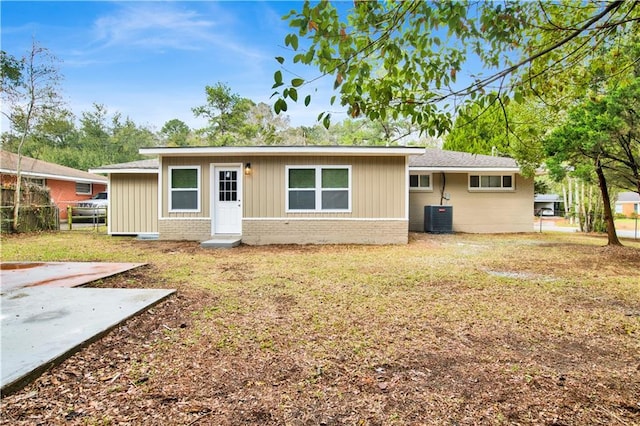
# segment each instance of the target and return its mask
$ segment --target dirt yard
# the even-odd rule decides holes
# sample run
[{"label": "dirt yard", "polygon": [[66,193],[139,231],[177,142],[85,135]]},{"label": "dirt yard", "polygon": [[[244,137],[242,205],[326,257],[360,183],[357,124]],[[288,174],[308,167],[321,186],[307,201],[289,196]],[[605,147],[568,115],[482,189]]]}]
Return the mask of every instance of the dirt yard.
[{"label": "dirt yard", "polygon": [[1,425],[462,425],[481,424],[558,425],[640,425],[640,243],[627,241],[624,248],[604,248],[605,239],[571,234],[538,234],[494,236],[413,234],[408,246],[301,246],[241,247],[230,250],[201,249],[197,243],[144,241],[85,233],[58,233],[2,238],[2,260],[149,262],[148,266],[92,284],[99,287],[178,288],[177,295],[136,317],[55,367],[18,393],[2,398]]}]

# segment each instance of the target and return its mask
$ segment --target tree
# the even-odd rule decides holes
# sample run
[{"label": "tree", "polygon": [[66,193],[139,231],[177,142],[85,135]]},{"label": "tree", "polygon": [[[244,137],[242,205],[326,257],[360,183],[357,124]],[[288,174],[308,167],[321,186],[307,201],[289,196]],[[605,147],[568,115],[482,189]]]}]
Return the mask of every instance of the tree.
[{"label": "tree", "polygon": [[246,123],[248,134],[253,134],[252,144],[257,145],[274,145],[281,144],[283,140],[282,132],[289,127],[289,121],[288,117],[276,116],[270,106],[265,103],[261,102],[251,106],[247,114]]},{"label": "tree", "polygon": [[640,104],[640,78],[636,78],[630,85],[613,89],[606,96],[587,100],[572,109],[566,122],[555,130],[543,143],[548,157],[547,164],[552,173],[558,177],[563,177],[569,165],[580,175],[587,180],[595,173],[602,196],[605,220],[607,224],[608,245],[621,245],[616,234],[614,220],[609,193],[609,182],[614,181],[618,187],[635,190],[640,193],[640,118],[638,108]]},{"label": "tree", "polygon": [[22,173],[21,166],[23,149],[33,129],[35,123],[50,110],[56,108],[62,103],[58,91],[58,85],[61,78],[56,65],[56,59],[48,50],[34,41],[30,50],[20,61],[2,51],[2,102],[6,110],[2,109],[2,113],[9,121],[12,129],[18,136],[16,152],[18,156],[16,172],[16,187],[14,201],[13,230],[18,231],[19,213],[21,202]]},{"label": "tree", "polygon": [[506,132],[506,121],[505,114],[498,104],[494,104],[487,108],[483,108],[478,104],[473,104],[465,115],[465,117],[473,117],[470,121],[463,118],[456,120],[452,129],[445,137],[443,148],[449,150],[468,152],[476,154],[493,155],[497,153],[505,154],[509,152],[508,132]]},{"label": "tree", "polygon": [[173,119],[166,122],[162,128],[160,132],[165,139],[167,146],[189,146],[188,140],[191,130],[186,123],[178,119]]},{"label": "tree", "polygon": [[214,86],[206,86],[207,104],[202,106],[191,108],[196,117],[203,117],[208,120],[209,126],[201,131],[208,140],[210,144],[220,146],[238,144],[238,140],[246,143],[246,140],[254,136],[246,122],[251,108],[254,104],[251,100],[241,97],[237,94],[233,94],[228,86],[222,83],[218,83]]},{"label": "tree", "polygon": [[[542,99],[541,92],[554,96],[564,90],[574,93],[585,90],[593,78],[609,77],[636,62],[623,56],[609,64],[602,61],[602,49],[609,49],[622,39],[635,32],[640,13],[638,2],[611,1],[557,2],[457,2],[395,1],[383,2],[354,1],[354,8],[342,14],[333,3],[322,1],[312,7],[308,1],[285,16],[293,30],[284,40],[285,45],[293,50],[293,63],[311,65],[320,71],[320,77],[304,79],[297,75],[286,82],[282,71],[287,72],[284,56],[276,58],[283,68],[274,73],[274,110],[279,113],[287,110],[287,103],[304,99],[305,106],[311,103],[311,95],[303,96],[298,93],[318,78],[330,75],[340,96],[339,101],[352,117],[366,116],[372,120],[405,117],[430,135],[443,134],[449,130],[453,119],[468,102],[477,101],[482,106],[497,102],[505,106],[511,98],[519,102],[527,96],[536,96]],[[598,61],[602,66],[598,75],[584,74],[581,65]],[[318,116],[327,128],[332,118],[329,113]],[[489,70],[487,76],[479,73],[481,68]],[[335,94],[331,99],[332,106],[339,98]]]},{"label": "tree", "polygon": [[637,78],[628,86],[616,88],[600,99],[587,101],[584,106],[585,120],[589,120],[593,131],[598,132],[605,142],[608,142],[602,151],[603,167],[611,176],[618,188],[633,191],[640,193],[640,72]]},{"label": "tree", "polygon": [[541,141],[559,122],[563,115],[547,107],[536,98],[530,98],[521,103],[510,102],[507,106],[501,106],[497,102],[484,108],[477,103],[470,105],[467,111],[456,119],[452,131],[445,136],[444,149],[454,150],[479,154],[505,156],[516,159],[524,176],[534,176],[536,171],[544,161],[544,151]]}]

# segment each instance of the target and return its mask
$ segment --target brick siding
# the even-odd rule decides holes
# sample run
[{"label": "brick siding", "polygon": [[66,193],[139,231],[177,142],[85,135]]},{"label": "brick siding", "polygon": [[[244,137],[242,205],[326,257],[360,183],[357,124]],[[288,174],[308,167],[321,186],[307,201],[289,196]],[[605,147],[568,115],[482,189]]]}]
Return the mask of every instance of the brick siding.
[{"label": "brick siding", "polygon": [[207,217],[206,219],[186,220],[182,219],[178,220],[174,219],[160,219],[158,223],[159,239],[164,240],[180,240],[203,241],[211,238],[211,220]]},{"label": "brick siding", "polygon": [[360,220],[354,221],[338,220],[252,220],[244,219],[243,224],[242,242],[251,245],[284,244],[408,244],[408,222],[403,220]]}]

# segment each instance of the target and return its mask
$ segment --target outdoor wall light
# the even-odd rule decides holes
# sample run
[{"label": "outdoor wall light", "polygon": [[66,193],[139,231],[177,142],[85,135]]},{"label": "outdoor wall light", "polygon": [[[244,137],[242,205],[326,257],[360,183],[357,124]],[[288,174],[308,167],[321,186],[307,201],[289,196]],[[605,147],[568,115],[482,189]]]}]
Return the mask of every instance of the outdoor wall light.
[{"label": "outdoor wall light", "polygon": [[252,174],[252,172],[251,163],[246,163],[244,170],[244,174],[248,176]]}]

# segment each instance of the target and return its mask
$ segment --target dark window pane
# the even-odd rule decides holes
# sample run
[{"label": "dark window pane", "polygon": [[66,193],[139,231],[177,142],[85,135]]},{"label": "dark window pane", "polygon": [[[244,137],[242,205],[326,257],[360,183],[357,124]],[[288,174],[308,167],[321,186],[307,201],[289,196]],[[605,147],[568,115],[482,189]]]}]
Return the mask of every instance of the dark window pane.
[{"label": "dark window pane", "polygon": [[315,169],[289,169],[289,188],[315,188]]},{"label": "dark window pane", "polygon": [[471,175],[470,178],[470,187],[475,188],[479,188],[480,186],[480,177],[477,175]]},{"label": "dark window pane", "polygon": [[197,169],[173,169],[171,175],[171,188],[198,188],[197,175]]},{"label": "dark window pane", "polygon": [[289,191],[289,209],[294,210],[311,210],[315,209],[315,191]]},{"label": "dark window pane", "polygon": [[508,175],[506,175],[502,177],[503,186],[505,188],[512,188],[512,176]]},{"label": "dark window pane", "polygon": [[410,175],[410,187],[414,188],[418,187],[419,176],[417,175]]},{"label": "dark window pane", "polygon": [[197,210],[197,191],[173,191],[171,201],[171,210]]},{"label": "dark window pane", "polygon": [[76,185],[76,193],[81,194],[91,194],[92,190],[91,185],[90,183],[83,183],[77,182]]},{"label": "dark window pane", "polygon": [[491,188],[500,188],[501,186],[501,176],[488,176],[489,180],[489,184],[487,186]]},{"label": "dark window pane", "polygon": [[348,169],[322,169],[322,188],[348,188]]},{"label": "dark window pane", "polygon": [[430,176],[428,175],[421,175],[420,178],[420,187],[425,188],[431,187],[430,186]]},{"label": "dark window pane", "polygon": [[322,192],[322,210],[348,210],[348,191],[326,190]]}]

